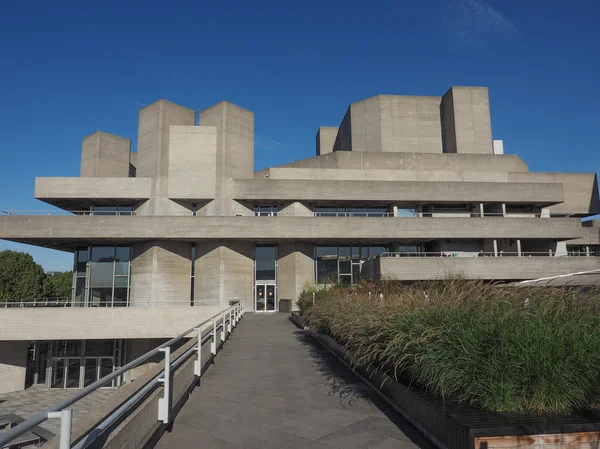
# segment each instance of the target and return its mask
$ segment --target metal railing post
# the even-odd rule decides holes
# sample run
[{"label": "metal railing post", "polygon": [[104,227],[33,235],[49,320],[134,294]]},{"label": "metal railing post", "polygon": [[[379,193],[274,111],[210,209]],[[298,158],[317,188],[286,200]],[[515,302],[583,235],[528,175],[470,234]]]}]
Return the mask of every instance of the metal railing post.
[{"label": "metal railing post", "polygon": [[171,393],[170,356],[171,355],[170,346],[158,349],[160,352],[164,352],[165,356],[164,361],[164,376],[158,379],[158,382],[163,384],[163,397],[159,398],[158,407],[158,420],[164,423],[168,423],[169,419],[171,404]]},{"label": "metal railing post", "polygon": [[228,331],[229,334],[231,334],[232,330],[232,309],[230,309],[229,314]]},{"label": "metal railing post", "polygon": [[201,327],[199,327],[194,329],[197,333],[198,343],[196,349],[196,360],[194,363],[194,375],[195,375],[199,377],[201,376],[201,354],[202,338],[202,334]]},{"label": "metal railing post", "polygon": [[68,408],[55,412],[48,412],[47,415],[48,419],[60,419],[61,423],[60,424],[59,449],[71,449],[72,416],[72,409]]},{"label": "metal railing post", "polygon": [[211,347],[211,353],[212,355],[216,355],[216,343],[217,329],[216,318],[213,318],[213,329]]},{"label": "metal railing post", "polygon": [[226,314],[227,313],[223,312],[222,317],[221,340],[223,342],[225,342],[227,336],[226,327]]}]

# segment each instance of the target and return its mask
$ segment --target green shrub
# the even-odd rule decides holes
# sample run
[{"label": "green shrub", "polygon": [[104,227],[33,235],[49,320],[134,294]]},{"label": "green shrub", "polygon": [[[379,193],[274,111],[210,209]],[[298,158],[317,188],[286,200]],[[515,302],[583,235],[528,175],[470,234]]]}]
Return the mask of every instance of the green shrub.
[{"label": "green shrub", "polygon": [[414,284],[409,286],[387,281],[378,285],[362,285],[352,289],[333,289],[319,292],[313,308],[311,291],[309,307],[304,308],[305,318],[311,327],[334,338],[346,346],[354,364],[373,364],[402,382],[409,384],[416,389],[492,411],[563,413],[588,408],[597,403],[600,395],[600,293],[596,291],[586,293],[547,288],[528,289],[500,287],[462,280],[450,280]]}]

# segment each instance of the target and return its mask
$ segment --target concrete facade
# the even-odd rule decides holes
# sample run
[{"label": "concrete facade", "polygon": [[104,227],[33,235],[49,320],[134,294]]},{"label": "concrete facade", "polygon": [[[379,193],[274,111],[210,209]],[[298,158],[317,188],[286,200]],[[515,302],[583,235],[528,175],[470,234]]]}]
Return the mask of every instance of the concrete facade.
[{"label": "concrete facade", "polygon": [[25,380],[27,357],[27,341],[12,341],[0,340],[0,379],[3,379],[0,383],[0,394],[23,390],[25,386]]},{"label": "concrete facade", "polygon": [[[196,111],[161,99],[139,111],[137,153],[131,153],[129,139],[98,132],[83,139],[81,178],[36,178],[35,197],[63,209],[63,213],[0,216],[0,238],[74,252],[77,260],[71,308],[0,308],[0,341],[19,342],[49,340],[113,339],[138,354],[147,339],[167,338],[240,300],[248,310],[277,311],[280,300],[291,300],[293,307],[306,284],[328,284],[332,275],[336,282],[357,284],[361,278],[432,279],[455,273],[476,279],[517,280],[599,268],[600,236],[594,223],[582,226],[581,219],[600,212],[597,176],[593,173],[531,173],[525,161],[493,143],[488,92],[485,87],[452,87],[442,96],[379,95],[351,104],[338,127],[320,127],[315,138],[317,156],[254,172],[254,113],[225,101],[199,111],[199,125]],[[14,357],[26,357],[26,350],[14,355],[0,342],[0,371],[19,378],[23,371]],[[490,257],[476,257],[481,249]]]}]

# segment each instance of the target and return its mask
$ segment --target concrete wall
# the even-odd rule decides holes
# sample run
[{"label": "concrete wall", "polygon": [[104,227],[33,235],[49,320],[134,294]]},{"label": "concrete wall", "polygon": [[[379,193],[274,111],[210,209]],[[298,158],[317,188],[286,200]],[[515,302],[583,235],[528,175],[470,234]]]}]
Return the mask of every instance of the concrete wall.
[{"label": "concrete wall", "polygon": [[[573,239],[582,237],[582,227],[579,219],[575,218],[466,218],[430,218],[318,217],[173,217],[109,216],[43,217],[0,216],[0,238],[43,245],[49,242],[66,245],[94,244],[104,242],[118,243],[144,240],[171,239],[191,242],[206,239],[221,240],[244,239],[248,241],[275,242],[279,239],[316,241],[333,239],[338,240],[352,239],[369,241],[380,240],[455,238],[532,238]],[[134,249],[134,254],[140,254],[140,249]]]},{"label": "concrete wall", "polygon": [[216,127],[217,132],[216,167],[216,183],[215,200],[208,204],[203,213],[207,215],[219,215],[224,212],[235,212],[237,207],[231,196],[231,178],[250,179],[254,178],[254,114],[250,111],[228,102],[221,102],[200,112],[200,125]]},{"label": "concrete wall", "polygon": [[[420,258],[384,258],[366,262],[362,267],[371,273],[379,272],[382,279],[411,280],[429,280],[457,276],[461,276],[472,279],[523,280],[564,274],[581,271],[600,269],[600,257],[506,257],[487,257],[483,258],[475,257],[468,258],[458,257],[454,258],[442,257]],[[379,264],[379,268],[366,266],[366,264]]]},{"label": "concrete wall", "polygon": [[313,245],[309,243],[289,242],[291,243],[280,243],[278,246],[279,255],[278,264],[278,273],[277,286],[279,299],[291,299],[293,310],[297,310],[297,300],[305,285],[314,281],[314,272]]},{"label": "concrete wall", "polygon": [[316,138],[316,154],[317,156],[333,152],[334,148],[335,140],[336,140],[339,128],[337,127],[320,127],[317,133]]},{"label": "concrete wall", "polygon": [[129,139],[98,131],[82,139],[82,147],[80,173],[80,177],[129,177],[129,167],[131,140]]},{"label": "concrete wall", "polygon": [[195,279],[195,306],[202,306],[206,305],[227,307],[230,301],[237,300],[245,301],[247,310],[253,310],[252,298],[254,275],[254,267],[253,244],[244,242],[231,242],[197,241],[196,246]]},{"label": "concrete wall", "polygon": [[530,182],[549,182],[562,184],[564,193],[564,202],[550,207],[550,211],[551,215],[591,215],[600,213],[600,204],[597,175],[592,173],[509,173],[509,182],[521,182],[526,179]]},{"label": "concrete wall", "polygon": [[459,87],[453,86],[442,98],[440,109],[444,128],[443,132],[444,140],[444,153],[493,154],[493,147],[488,89],[484,87]]},{"label": "concrete wall", "polygon": [[292,202],[290,203],[284,203],[279,209],[278,216],[298,217],[301,216],[311,217],[314,216],[313,210],[305,203],[299,202]]},{"label": "concrete wall", "polygon": [[132,246],[133,257],[131,265],[131,285],[130,302],[133,307],[163,306],[178,305],[189,305],[191,297],[191,243],[178,241],[152,241],[141,243],[137,243]]},{"label": "concrete wall", "polygon": [[309,158],[279,166],[279,168],[287,167],[292,168],[324,168],[347,169],[381,169],[404,170],[427,170],[434,171],[438,170],[455,171],[477,171],[528,172],[528,166],[518,155],[470,154],[439,154],[417,153],[388,153],[341,151],[336,152],[316,157]]},{"label": "concrete wall", "polygon": [[235,199],[250,201],[308,201],[312,202],[329,200],[346,201],[427,202],[494,202],[527,203],[558,203],[564,200],[561,184],[539,183],[502,183],[480,182],[472,183],[416,181],[412,182],[394,181],[347,181],[315,180],[309,183],[301,180],[253,179],[251,180],[234,180],[232,194]]},{"label": "concrete wall", "polygon": [[349,107],[339,127],[338,133],[335,140],[334,145],[334,152],[345,151],[352,151],[352,109],[353,108]]},{"label": "concrete wall", "polygon": [[[143,307],[85,308],[81,307],[71,308],[13,308],[3,309],[0,318],[0,350],[7,351],[5,344],[12,344],[16,340],[26,344],[26,340],[89,339],[137,339],[170,338],[221,312],[224,308],[207,306],[199,307],[180,306],[182,307]],[[18,356],[11,357],[9,352],[4,358],[26,357],[26,346],[21,357],[21,349],[18,347]]]},{"label": "concrete wall", "polygon": [[440,97],[381,95],[379,99],[379,112],[381,131],[381,139],[382,151],[391,152],[442,153],[441,127],[440,116]]},{"label": "concrete wall", "polygon": [[187,212],[186,208],[168,199],[169,144],[170,140],[170,126],[175,125],[194,126],[196,118],[195,111],[164,100],[160,100],[140,110],[139,116],[137,162],[137,177],[152,177],[152,192],[151,199],[139,208],[138,213],[143,214]]},{"label": "concrete wall", "polygon": [[171,126],[170,131],[168,177],[168,198],[173,199],[191,199],[204,200],[216,198],[217,131],[217,127],[213,126]]},{"label": "concrete wall", "polygon": [[[8,341],[4,340],[0,342],[0,394],[24,390],[25,384],[27,357],[27,341]],[[4,326],[0,327],[2,333],[4,333]],[[0,321],[4,317],[0,314]]]}]

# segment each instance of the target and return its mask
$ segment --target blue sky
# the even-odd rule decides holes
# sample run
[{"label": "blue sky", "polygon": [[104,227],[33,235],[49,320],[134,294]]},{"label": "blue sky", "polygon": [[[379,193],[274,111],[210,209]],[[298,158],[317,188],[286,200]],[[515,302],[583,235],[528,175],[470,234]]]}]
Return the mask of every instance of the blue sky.
[{"label": "blue sky", "polygon": [[[451,85],[489,85],[494,139],[503,139],[506,153],[518,153],[534,171],[599,171],[600,80],[600,2],[589,0],[509,0],[330,1],[178,2],[50,1],[3,2],[0,21],[0,209],[44,209],[50,207],[32,198],[35,176],[78,176],[81,139],[97,129],[131,138],[136,145],[138,108],[161,97],[197,110],[226,99],[255,112],[256,169],[313,156],[316,130],[320,126],[338,126],[349,103],[378,94],[442,95]],[[71,269],[72,259],[68,254],[0,241],[0,248],[27,250],[48,270]]]}]

